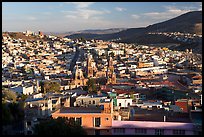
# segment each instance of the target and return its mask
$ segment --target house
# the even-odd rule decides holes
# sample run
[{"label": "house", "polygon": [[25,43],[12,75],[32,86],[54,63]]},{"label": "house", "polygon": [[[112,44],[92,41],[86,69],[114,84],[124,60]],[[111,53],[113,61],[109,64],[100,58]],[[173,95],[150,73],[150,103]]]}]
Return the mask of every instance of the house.
[{"label": "house", "polygon": [[163,106],[161,102],[155,102],[145,101],[141,104],[136,104],[136,106],[143,108],[150,108],[154,107],[158,108],[162,108]]},{"label": "house", "polygon": [[141,93],[137,93],[133,94],[133,95],[136,102],[137,103],[140,101],[146,100],[146,95]]},{"label": "house", "polygon": [[57,111],[52,114],[52,117],[55,118],[62,117],[71,118],[78,122],[86,131],[88,135],[111,135],[112,118],[113,108],[113,104],[112,100],[103,99],[99,104],[100,107],[68,107],[70,108],[64,107]]},{"label": "house", "polygon": [[29,85],[31,84],[27,85],[19,85],[11,87],[10,90],[11,90],[19,94],[29,95],[33,94],[34,90],[34,89],[33,85]]},{"label": "house", "polygon": [[44,94],[40,93],[33,95],[26,99],[25,102],[25,107],[24,111],[25,115],[24,122],[24,131],[25,135],[29,135],[34,133],[33,128],[34,130],[35,125],[39,123],[40,120],[46,119],[51,116],[51,114],[57,110],[59,110],[60,107],[70,107],[70,96],[65,94],[48,93],[46,94]]},{"label": "house", "polygon": [[34,133],[34,129],[35,125],[39,123],[39,119],[45,119],[51,115],[52,105],[52,101],[50,100],[46,100],[43,98],[33,98],[29,99],[26,99],[25,104],[26,105],[24,111],[25,116],[24,121],[24,134],[26,135],[30,135]]},{"label": "house", "polygon": [[88,95],[84,96],[82,95],[78,97],[77,97],[75,102],[74,105],[75,106],[94,106],[99,105],[100,101],[103,99],[107,98],[108,97],[93,95]]},{"label": "house", "polygon": [[182,111],[188,113],[189,109],[188,102],[188,100],[186,100],[182,99],[184,100],[179,100],[175,101],[175,105],[180,107]]},{"label": "house", "polygon": [[116,100],[117,107],[128,107],[132,105],[132,99],[130,98],[121,97],[117,97]]}]

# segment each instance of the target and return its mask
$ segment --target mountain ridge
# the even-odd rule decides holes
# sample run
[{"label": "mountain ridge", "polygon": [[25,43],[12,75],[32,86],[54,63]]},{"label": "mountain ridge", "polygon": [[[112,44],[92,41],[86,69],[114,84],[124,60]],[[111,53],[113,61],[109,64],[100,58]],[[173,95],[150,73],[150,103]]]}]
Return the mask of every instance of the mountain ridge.
[{"label": "mountain ridge", "polygon": [[[99,39],[108,41],[112,41],[113,40],[118,42],[131,43],[146,44],[167,43],[174,43],[183,45],[183,43],[174,40],[167,37],[168,36],[152,35],[148,35],[148,33],[153,32],[177,32],[195,34],[202,35],[202,11],[190,11],[192,12],[185,13],[181,15],[171,19],[161,22],[150,25],[146,27],[134,28],[129,28],[125,30],[123,30],[119,32],[107,34],[82,33],[74,34],[65,37],[73,39],[84,37],[86,39]],[[199,49],[202,49],[202,42],[198,46],[194,46]],[[198,50],[198,52],[202,52],[202,50]],[[187,46],[185,47],[189,47],[191,46]],[[183,49],[182,46],[181,49]]]}]

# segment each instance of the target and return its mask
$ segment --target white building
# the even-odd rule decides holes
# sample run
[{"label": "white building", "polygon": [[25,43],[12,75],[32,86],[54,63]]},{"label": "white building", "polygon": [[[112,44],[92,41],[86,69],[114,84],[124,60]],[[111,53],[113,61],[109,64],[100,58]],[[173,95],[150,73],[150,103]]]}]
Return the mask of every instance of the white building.
[{"label": "white building", "polygon": [[9,89],[17,93],[18,94],[30,95],[33,94],[34,90],[34,89],[33,85],[23,86],[18,86],[20,85],[12,87]]},{"label": "white building", "polygon": [[131,105],[132,105],[132,99],[130,98],[117,98],[116,101],[117,99],[116,103],[117,101],[117,107],[127,107]]}]

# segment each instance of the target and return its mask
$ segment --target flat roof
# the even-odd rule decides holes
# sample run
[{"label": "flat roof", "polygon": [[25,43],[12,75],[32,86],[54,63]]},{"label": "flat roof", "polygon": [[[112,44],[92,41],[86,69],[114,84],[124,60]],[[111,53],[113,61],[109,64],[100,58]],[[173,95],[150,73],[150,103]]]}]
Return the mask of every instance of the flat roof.
[{"label": "flat roof", "polygon": [[64,107],[60,109],[59,113],[101,113],[102,110],[100,108],[86,107]]},{"label": "flat roof", "polygon": [[180,129],[189,130],[193,130],[193,125],[192,123],[188,123],[172,122],[160,122],[144,121],[117,121],[113,120],[112,123],[112,127],[115,128],[151,128],[168,129]]}]

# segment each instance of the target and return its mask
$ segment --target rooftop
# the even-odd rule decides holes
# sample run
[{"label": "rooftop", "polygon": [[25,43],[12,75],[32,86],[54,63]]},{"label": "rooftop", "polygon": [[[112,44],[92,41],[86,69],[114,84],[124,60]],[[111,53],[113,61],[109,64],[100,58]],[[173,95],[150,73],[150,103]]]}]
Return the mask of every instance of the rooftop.
[{"label": "rooftop", "polygon": [[193,124],[191,123],[187,123],[171,122],[160,122],[144,121],[113,121],[112,123],[112,127],[118,127],[122,128],[120,127],[135,128],[155,128],[170,129],[193,129]]},{"label": "rooftop", "polygon": [[59,113],[101,113],[101,109],[100,108],[86,107],[64,107],[62,108],[61,108]]}]

